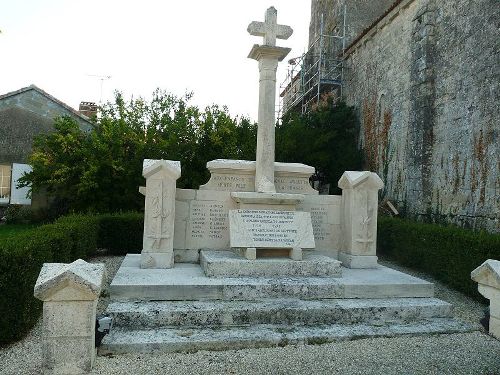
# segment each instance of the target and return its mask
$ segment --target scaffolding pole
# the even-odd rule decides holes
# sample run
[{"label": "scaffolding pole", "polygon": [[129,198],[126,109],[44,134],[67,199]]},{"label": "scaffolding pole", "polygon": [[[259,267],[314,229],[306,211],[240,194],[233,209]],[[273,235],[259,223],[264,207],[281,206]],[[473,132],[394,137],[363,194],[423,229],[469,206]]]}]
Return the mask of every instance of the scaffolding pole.
[{"label": "scaffolding pole", "polygon": [[325,22],[323,13],[321,17],[319,34],[305,53],[289,60],[288,73],[286,79],[280,86],[280,103],[278,111],[278,118],[281,119],[284,113],[292,109],[299,109],[303,114],[309,111],[315,106],[319,105],[323,95],[337,91],[336,99],[338,100],[342,95],[344,68],[343,62],[346,43],[345,39],[346,29],[346,6],[344,5],[340,30],[341,35],[328,35],[325,31]]}]

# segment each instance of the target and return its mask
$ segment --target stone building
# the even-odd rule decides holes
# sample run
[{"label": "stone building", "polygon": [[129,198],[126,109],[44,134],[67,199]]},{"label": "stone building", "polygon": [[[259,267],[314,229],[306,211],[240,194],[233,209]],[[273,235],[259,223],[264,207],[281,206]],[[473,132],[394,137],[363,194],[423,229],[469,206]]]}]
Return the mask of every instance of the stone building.
[{"label": "stone building", "polygon": [[466,227],[487,229],[492,232],[500,231],[500,87],[499,40],[500,7],[497,0],[379,0],[312,0],[310,31],[310,42],[319,34],[321,14],[326,33],[338,33],[343,23],[343,10],[346,6],[346,47],[344,57],[343,96],[348,104],[355,106],[360,118],[360,143],[366,154],[367,168],[378,173],[386,184],[382,194],[396,204],[398,208],[409,216],[431,221],[450,222]]},{"label": "stone building", "polygon": [[33,140],[36,135],[49,132],[53,129],[53,119],[59,116],[70,116],[78,122],[82,130],[91,130],[91,124],[90,119],[36,86],[32,85],[0,96],[0,205],[15,204],[30,204],[30,200],[26,198],[26,189],[16,189],[17,179],[23,175],[29,168],[27,161],[28,157],[31,152]]}]

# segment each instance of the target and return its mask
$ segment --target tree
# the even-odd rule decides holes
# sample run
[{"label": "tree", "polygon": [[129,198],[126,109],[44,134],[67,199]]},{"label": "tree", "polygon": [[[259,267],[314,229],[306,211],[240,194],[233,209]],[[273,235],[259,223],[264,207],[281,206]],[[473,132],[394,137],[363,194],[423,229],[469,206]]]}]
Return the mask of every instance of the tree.
[{"label": "tree", "polygon": [[345,170],[360,170],[362,163],[362,155],[357,146],[358,127],[354,109],[341,102],[334,105],[331,98],[327,98],[312,111],[306,114],[291,112],[284,116],[282,123],[276,128],[276,150],[277,160],[285,162],[299,162],[314,166],[324,182],[336,187],[339,179]]},{"label": "tree", "polygon": [[74,119],[64,116],[55,120],[53,133],[38,136],[35,140],[32,154],[29,161],[34,169],[20,180],[22,186],[31,185],[33,191],[44,190],[67,210],[103,212],[142,209],[144,202],[137,188],[145,183],[142,177],[142,164],[144,159],[167,159],[181,161],[182,175],[176,186],[184,188],[196,188],[207,181],[209,176],[206,166],[207,161],[217,158],[237,158],[255,155],[256,125],[245,118],[231,118],[226,107],[208,106],[203,112],[188,103],[193,94],[187,94],[182,98],[157,89],[149,102],[141,98],[125,102],[121,94],[116,93],[114,102],[104,105],[93,129],[88,133],[82,132]]}]

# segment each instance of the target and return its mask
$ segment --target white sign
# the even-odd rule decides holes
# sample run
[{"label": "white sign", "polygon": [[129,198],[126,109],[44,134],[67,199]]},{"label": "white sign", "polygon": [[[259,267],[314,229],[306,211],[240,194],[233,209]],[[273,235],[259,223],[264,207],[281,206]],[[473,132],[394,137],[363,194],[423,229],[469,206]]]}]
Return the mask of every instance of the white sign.
[{"label": "white sign", "polygon": [[10,204],[23,205],[31,205],[31,198],[28,197],[30,187],[17,188],[18,181],[24,174],[32,171],[31,165],[23,164],[13,163],[12,167],[11,190]]}]

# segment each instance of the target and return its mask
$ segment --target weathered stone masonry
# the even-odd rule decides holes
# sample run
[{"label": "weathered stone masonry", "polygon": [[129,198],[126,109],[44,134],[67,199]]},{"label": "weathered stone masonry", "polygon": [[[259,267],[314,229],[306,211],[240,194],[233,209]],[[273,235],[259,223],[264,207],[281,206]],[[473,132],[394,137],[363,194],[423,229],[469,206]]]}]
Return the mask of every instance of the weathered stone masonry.
[{"label": "weathered stone masonry", "polygon": [[[347,45],[351,44],[347,49],[344,93],[346,101],[358,109],[361,123],[360,142],[366,153],[368,167],[379,174],[386,183],[383,196],[395,202],[400,209],[412,217],[450,222],[468,227],[483,228],[493,232],[500,231],[500,151],[499,143],[500,121],[500,88],[499,39],[500,7],[496,0],[480,0],[472,2],[465,0],[405,0],[394,2],[377,2],[379,6],[372,14],[372,24],[367,24],[370,5],[365,1],[354,0],[347,2]],[[310,33],[317,33],[318,17],[324,12],[325,22],[332,31],[339,22],[343,1],[313,0]]]}]

